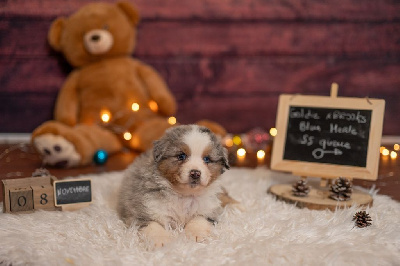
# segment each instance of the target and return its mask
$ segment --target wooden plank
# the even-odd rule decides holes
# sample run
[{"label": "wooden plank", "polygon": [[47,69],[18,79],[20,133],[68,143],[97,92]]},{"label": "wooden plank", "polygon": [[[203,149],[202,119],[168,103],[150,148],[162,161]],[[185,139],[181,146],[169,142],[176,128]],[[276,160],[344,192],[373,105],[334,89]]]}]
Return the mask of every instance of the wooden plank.
[{"label": "wooden plank", "polygon": [[20,17],[2,17],[0,24],[0,34],[6,42],[0,42],[0,54],[8,54],[14,56],[25,56],[36,57],[39,55],[49,55],[50,51],[50,47],[47,43],[47,36],[52,20],[48,18]]},{"label": "wooden plank", "polygon": [[1,89],[0,93],[12,93],[30,92],[35,94],[46,93],[53,94],[57,93],[59,89],[62,85],[68,73],[68,70],[71,69],[61,57],[53,57],[51,56],[35,58],[0,56],[0,75]]},{"label": "wooden plank", "polygon": [[179,100],[202,94],[231,97],[236,96],[251,96],[263,94],[297,93],[323,95],[329,95],[329,89],[332,82],[340,83],[340,96],[366,97],[395,96],[400,84],[400,59],[389,59],[373,58],[365,59],[361,58],[319,57],[298,56],[294,57],[279,56],[275,57],[258,57],[199,58],[180,58],[167,60],[163,59],[156,60],[147,58],[145,61],[156,68],[166,79],[171,89]]},{"label": "wooden plank", "polygon": [[[144,23],[139,32],[137,49],[135,54],[139,56],[169,56],[186,55],[221,56],[294,55],[367,55],[384,55],[400,53],[400,23],[371,24],[365,23],[333,23],[329,24],[311,23],[254,23],[250,22],[230,23],[188,23],[166,22]],[[155,45],[161,43],[163,45]]]},{"label": "wooden plank", "polygon": [[53,118],[53,112],[56,95],[41,95],[23,94],[5,95],[0,92],[0,102],[2,103],[0,106],[0,131],[3,133],[19,133],[17,132],[25,133],[29,133],[42,123]]},{"label": "wooden plank", "polygon": [[[192,1],[170,0],[137,0],[132,1],[138,8],[143,19],[200,19],[204,20],[217,19],[226,19],[230,20],[237,19],[260,20],[288,19],[293,20],[305,19],[332,20],[350,20],[355,21],[364,20],[377,21],[381,20],[388,21],[400,18],[400,5],[395,1],[385,0],[379,1],[369,0],[365,0],[361,3],[356,0],[342,0],[339,5],[335,0],[320,1],[316,0],[301,1],[295,0],[282,1],[280,0],[227,0],[223,1],[213,0]],[[85,4],[94,0],[64,0],[54,1],[32,0],[28,1],[20,0],[7,1],[7,2],[1,6],[0,14],[10,14],[44,16],[58,16],[71,14]],[[115,2],[112,0],[105,0],[105,2]]]},{"label": "wooden plank", "polygon": [[[212,56],[284,55],[358,55],[362,56],[367,55],[379,56],[400,55],[400,22],[390,22],[382,24],[356,23],[331,23],[327,24],[315,23],[271,23],[265,22],[216,23],[212,22],[188,23],[161,21],[142,23],[139,30],[137,48],[134,55],[140,57],[191,56],[195,55]],[[48,18],[33,18],[7,17],[0,24],[0,35],[9,41],[0,43],[0,55],[8,55],[14,57],[50,57],[54,55],[47,43],[47,33],[52,20]]]},{"label": "wooden plank", "polygon": [[188,100],[179,104],[177,119],[179,123],[194,123],[202,119],[209,119],[217,122],[224,126],[229,132],[236,133],[241,133],[246,132],[256,127],[267,129],[274,126],[275,124],[276,109],[278,101],[278,96],[262,97],[258,97],[248,97],[244,98],[240,97],[223,98],[207,97],[198,97],[192,100]]},{"label": "wooden plank", "polygon": [[[163,58],[159,59],[143,58],[143,61],[155,67],[166,80],[177,99],[184,100],[198,94],[205,94],[219,96],[239,96],[255,94],[263,94],[296,93],[328,95],[331,82],[339,82],[341,96],[367,97],[376,97],[385,96],[394,97],[400,86],[400,60],[395,58],[369,58],[312,57],[304,56],[288,57],[284,56],[270,57],[258,56],[260,57],[194,58]],[[45,93],[54,98],[69,72],[62,70],[63,65],[58,65],[57,58],[8,58],[0,57],[0,79],[2,86],[0,94],[5,97],[24,92],[31,92],[35,94]]]},{"label": "wooden plank", "polygon": [[[384,134],[397,135],[400,130],[397,115],[400,111],[397,93],[400,83],[400,62],[396,59],[369,59],[322,57],[281,57],[207,58],[167,58],[155,59],[143,58],[143,60],[156,68],[166,80],[178,101],[179,106],[178,117],[187,122],[192,122],[198,119],[218,116],[218,121],[228,121],[228,129],[237,132],[243,132],[260,122],[250,117],[265,114],[271,122],[268,126],[273,124],[278,95],[282,93],[296,93],[322,95],[328,95],[331,82],[338,82],[340,86],[339,96],[383,98],[387,100],[384,128]],[[1,75],[0,108],[1,132],[29,132],[45,120],[51,119],[56,95],[65,77],[59,67],[52,60],[29,58],[12,61],[0,58],[0,67],[8,66],[0,70]],[[242,102],[247,102],[251,115],[232,117],[230,99],[238,99]],[[268,108],[259,112],[257,105],[267,105],[262,102],[252,100],[260,97],[261,100],[271,98],[276,103],[268,102]],[[210,106],[221,104],[229,111],[222,111],[220,115],[210,111]],[[196,111],[197,104],[205,106]],[[20,123],[22,117],[25,123]],[[240,108],[239,101],[236,108]]]}]

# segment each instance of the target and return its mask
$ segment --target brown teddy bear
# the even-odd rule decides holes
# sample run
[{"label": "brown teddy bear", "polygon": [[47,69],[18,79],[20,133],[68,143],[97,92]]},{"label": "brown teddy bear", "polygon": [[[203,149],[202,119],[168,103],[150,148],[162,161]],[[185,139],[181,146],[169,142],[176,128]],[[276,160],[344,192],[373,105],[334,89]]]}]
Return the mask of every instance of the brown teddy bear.
[{"label": "brown teddy bear", "polygon": [[[55,120],[43,123],[32,133],[32,142],[43,158],[44,164],[62,167],[72,167],[91,163],[96,151],[102,149],[109,153],[117,152],[125,146],[141,152],[151,147],[154,140],[158,139],[170,125],[167,118],[174,115],[177,108],[175,99],[162,78],[153,68],[130,56],[135,48],[136,27],[139,21],[139,13],[129,2],[120,2],[115,4],[101,3],[88,4],[67,18],[58,18],[52,23],[48,36],[51,47],[62,53],[70,64],[75,67],[62,86],[57,99],[55,109]],[[206,120],[197,123],[207,126],[217,134],[224,135],[226,131],[218,124]]]}]

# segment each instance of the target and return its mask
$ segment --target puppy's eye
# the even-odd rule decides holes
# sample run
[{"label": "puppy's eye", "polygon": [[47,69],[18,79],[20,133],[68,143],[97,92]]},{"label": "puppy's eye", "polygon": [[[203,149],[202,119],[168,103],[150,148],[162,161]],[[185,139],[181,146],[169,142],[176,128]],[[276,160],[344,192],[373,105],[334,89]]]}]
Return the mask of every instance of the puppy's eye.
[{"label": "puppy's eye", "polygon": [[178,160],[181,161],[185,160],[187,157],[188,156],[184,153],[180,153],[177,157]]},{"label": "puppy's eye", "polygon": [[211,160],[209,156],[205,156],[204,158],[203,156],[203,161],[207,164],[211,162]]}]

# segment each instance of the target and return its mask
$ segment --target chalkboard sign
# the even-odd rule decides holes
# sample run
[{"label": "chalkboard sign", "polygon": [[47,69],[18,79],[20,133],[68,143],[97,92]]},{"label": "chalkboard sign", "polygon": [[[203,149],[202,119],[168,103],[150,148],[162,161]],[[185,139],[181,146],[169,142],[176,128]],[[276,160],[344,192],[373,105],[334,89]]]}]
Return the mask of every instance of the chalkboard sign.
[{"label": "chalkboard sign", "polygon": [[342,97],[306,96],[302,95],[280,95],[276,126],[278,133],[274,140],[273,153],[271,163],[271,169],[292,172],[299,175],[329,178],[345,177],[375,180],[377,176],[379,157],[379,150],[381,138],[385,100]]},{"label": "chalkboard sign", "polygon": [[283,158],[289,160],[300,160],[302,161],[366,167],[367,153],[371,119],[371,110],[336,109],[328,108],[316,108],[297,106],[289,106],[289,113],[284,154]]},{"label": "chalkboard sign", "polygon": [[78,180],[74,179],[76,180],[72,180],[56,181],[54,183],[54,191],[55,205],[58,206],[73,204],[82,203],[90,203],[92,200],[91,183],[91,179],[82,179]]}]

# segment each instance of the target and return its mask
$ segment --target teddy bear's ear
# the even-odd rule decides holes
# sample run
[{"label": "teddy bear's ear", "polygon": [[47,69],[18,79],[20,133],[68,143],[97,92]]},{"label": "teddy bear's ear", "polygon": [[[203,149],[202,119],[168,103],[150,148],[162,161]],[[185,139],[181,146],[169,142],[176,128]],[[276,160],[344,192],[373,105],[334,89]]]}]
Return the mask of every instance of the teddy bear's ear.
[{"label": "teddy bear's ear", "polygon": [[61,50],[61,36],[64,29],[66,19],[62,17],[61,18],[57,18],[52,24],[49,31],[48,36],[48,40],[50,44],[50,45],[54,50],[59,51]]},{"label": "teddy bear's ear", "polygon": [[117,5],[125,14],[128,18],[134,27],[135,26],[139,23],[140,18],[139,14],[137,10],[131,3],[124,1],[120,2],[118,2]]}]

